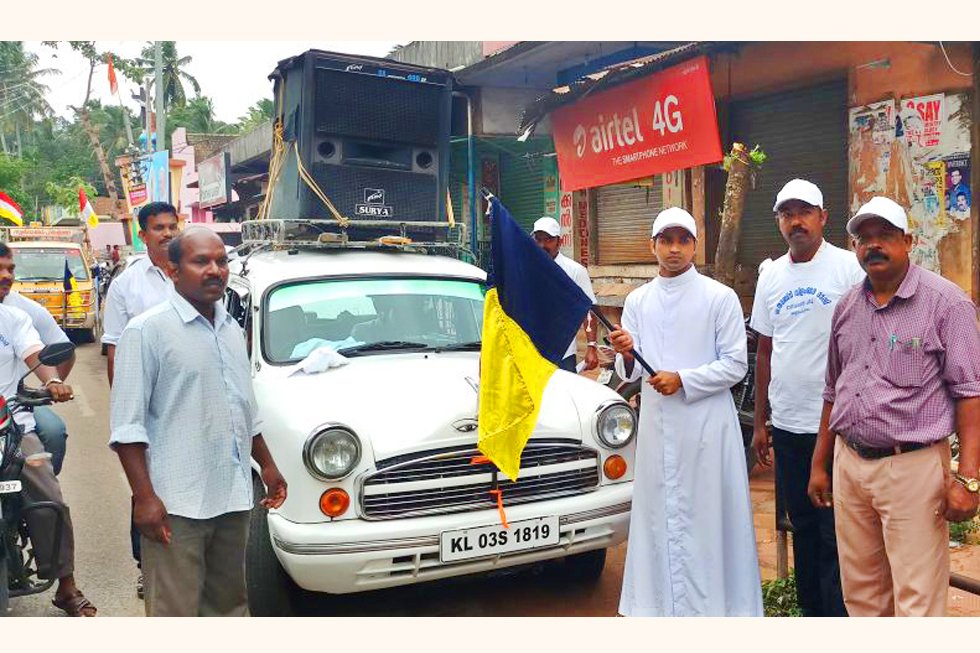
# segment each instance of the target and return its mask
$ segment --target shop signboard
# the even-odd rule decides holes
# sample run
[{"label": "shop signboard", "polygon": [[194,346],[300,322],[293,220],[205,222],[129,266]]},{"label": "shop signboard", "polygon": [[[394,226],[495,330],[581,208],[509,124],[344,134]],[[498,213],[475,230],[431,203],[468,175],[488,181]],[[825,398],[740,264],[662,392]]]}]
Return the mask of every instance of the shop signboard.
[{"label": "shop signboard", "polygon": [[552,116],[553,131],[562,189],[568,191],[610,184],[720,161],[723,157],[713,92],[710,80],[708,58],[701,56],[640,79],[585,98],[555,111]]}]

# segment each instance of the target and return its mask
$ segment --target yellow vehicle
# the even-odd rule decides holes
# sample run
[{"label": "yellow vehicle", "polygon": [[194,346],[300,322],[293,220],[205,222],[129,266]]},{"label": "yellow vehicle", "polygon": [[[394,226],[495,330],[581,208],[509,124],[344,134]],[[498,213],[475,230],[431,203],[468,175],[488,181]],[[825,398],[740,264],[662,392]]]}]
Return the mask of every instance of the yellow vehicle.
[{"label": "yellow vehicle", "polygon": [[83,341],[94,342],[97,319],[94,283],[91,272],[95,263],[93,256],[82,244],[73,240],[79,236],[77,230],[62,228],[11,228],[7,245],[12,249],[15,265],[15,282],[12,289],[40,303],[52,314],[58,324],[68,333],[75,332]]}]

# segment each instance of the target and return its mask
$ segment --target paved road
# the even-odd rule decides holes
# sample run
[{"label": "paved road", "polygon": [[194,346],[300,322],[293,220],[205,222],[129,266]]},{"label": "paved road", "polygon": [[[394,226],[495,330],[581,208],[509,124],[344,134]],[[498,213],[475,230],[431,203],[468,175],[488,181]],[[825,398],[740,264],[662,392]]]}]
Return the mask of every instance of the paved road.
[{"label": "paved road", "polygon": [[[96,344],[79,346],[76,365],[69,379],[75,391],[76,401],[55,408],[65,420],[69,429],[68,452],[60,478],[75,526],[76,550],[76,577],[80,587],[99,609],[100,616],[142,616],[144,604],[135,597],[136,569],[129,552],[129,489],[116,456],[107,448],[108,408],[108,387],[105,375],[105,360]],[[385,616],[606,616],[616,614],[626,545],[610,551],[603,577],[594,585],[575,584],[563,578],[559,568],[540,566],[490,577],[485,576],[430,583],[424,585],[336,597],[306,596],[301,612],[305,615]],[[53,589],[44,594],[12,600],[14,616],[55,616],[64,614],[52,606]]]}]

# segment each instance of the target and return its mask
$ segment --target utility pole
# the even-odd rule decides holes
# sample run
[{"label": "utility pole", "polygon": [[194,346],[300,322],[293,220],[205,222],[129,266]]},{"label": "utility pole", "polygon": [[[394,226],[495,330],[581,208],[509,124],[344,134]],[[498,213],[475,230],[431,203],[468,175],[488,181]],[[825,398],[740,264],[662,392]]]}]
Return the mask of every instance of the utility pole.
[{"label": "utility pole", "polygon": [[150,79],[147,75],[144,80],[145,97],[144,95],[145,123],[144,127],[146,136],[146,154],[153,152],[153,146],[152,142],[153,132],[152,127],[153,123],[152,118],[152,105],[150,91]]},{"label": "utility pole", "polygon": [[166,119],[165,114],[164,99],[165,95],[163,85],[162,41],[155,41],[154,52],[155,50],[155,74],[156,96],[156,122],[157,134],[156,151],[162,151],[165,149]]}]

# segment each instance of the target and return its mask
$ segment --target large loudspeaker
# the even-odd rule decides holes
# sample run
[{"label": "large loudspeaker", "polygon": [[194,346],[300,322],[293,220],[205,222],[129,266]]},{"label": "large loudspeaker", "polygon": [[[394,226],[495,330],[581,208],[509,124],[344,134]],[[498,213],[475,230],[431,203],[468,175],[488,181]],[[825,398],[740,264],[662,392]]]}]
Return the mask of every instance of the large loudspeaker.
[{"label": "large loudspeaker", "polygon": [[[275,83],[276,115],[283,115],[287,149],[282,170],[275,185],[269,218],[334,218],[328,209],[301,178],[291,140],[296,142],[303,166],[338,210],[355,224],[359,220],[389,220],[399,222],[445,222],[452,96],[452,75],[447,71],[420,67],[386,60],[312,50],[280,63],[270,77]],[[351,230],[351,236],[358,239],[393,233],[392,228],[372,229],[359,227]],[[417,239],[432,239],[436,232],[419,229],[410,234]]]}]

